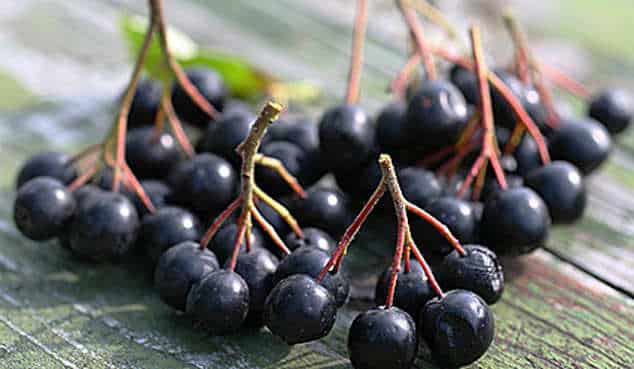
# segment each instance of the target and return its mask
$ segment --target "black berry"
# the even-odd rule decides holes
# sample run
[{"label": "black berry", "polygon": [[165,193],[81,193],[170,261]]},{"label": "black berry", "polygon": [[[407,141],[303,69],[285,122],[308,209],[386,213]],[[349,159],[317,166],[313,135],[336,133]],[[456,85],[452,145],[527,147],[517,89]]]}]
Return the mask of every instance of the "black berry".
[{"label": "black berry", "polygon": [[147,79],[141,79],[138,84],[133,98],[128,117],[128,123],[129,127],[139,127],[153,124],[159,109],[161,98],[163,93],[161,83],[158,81]]},{"label": "black berry", "polygon": [[[435,297],[435,293],[429,284],[422,268],[418,262],[412,260],[410,264],[410,271],[406,273],[402,265],[400,273],[399,271],[393,302],[395,306],[403,310],[413,317],[417,316],[426,302]],[[375,290],[375,303],[380,306],[385,304],[387,295],[392,268],[389,266],[381,275],[378,280]]]},{"label": "black berry", "polygon": [[310,188],[307,192],[305,199],[296,199],[292,204],[292,213],[299,219],[301,219],[303,225],[307,227],[316,227],[328,232],[331,236],[336,237],[343,233],[351,221],[353,216],[351,213],[348,197],[341,191],[335,188],[330,188],[319,186]]},{"label": "black berry", "polygon": [[75,168],[68,163],[70,159],[66,154],[52,151],[46,151],[37,154],[28,159],[21,168],[18,173],[16,183],[16,189],[20,188],[26,182],[36,177],[50,177],[58,180],[64,184],[69,184],[77,175]]},{"label": "black berry", "polygon": [[200,225],[198,219],[191,213],[183,209],[176,207],[165,207],[158,210],[153,214],[149,214],[143,218],[137,243],[145,250],[154,266],[160,257],[166,250],[175,245],[187,241],[199,241],[201,234]]},{"label": "black berry", "polygon": [[[226,100],[228,96],[228,90],[221,76],[213,70],[199,68],[197,69],[190,69],[186,71],[186,75],[192,83],[206,100],[218,111],[222,111]],[[205,126],[210,120],[209,115],[199,108],[179,84],[175,84],[172,89],[172,100],[176,113],[184,120],[192,124],[200,126]]]},{"label": "black berry", "polygon": [[208,127],[196,145],[199,152],[209,152],[221,156],[230,162],[236,168],[240,166],[241,160],[239,154],[235,152],[235,148],[246,138],[256,117],[248,110],[237,109],[228,112],[221,115],[220,118]]},{"label": "black berry", "polygon": [[[234,243],[237,236],[238,227],[234,221],[232,223],[224,225],[214,236],[208,246],[210,250],[214,252],[221,264],[223,264],[232,257]],[[252,228],[250,239],[252,249],[261,248],[265,247],[265,241],[262,234],[258,228]],[[243,241],[240,247],[240,253],[246,252],[246,240]]]},{"label": "black berry", "polygon": [[304,246],[317,248],[329,254],[334,250],[337,244],[327,233],[317,228],[302,228],[303,238],[299,238],[296,234],[292,232],[287,235],[285,241],[286,246],[292,251]]},{"label": "black berry", "polygon": [[567,161],[573,164],[585,175],[589,174],[597,168],[607,159],[612,147],[611,139],[608,132],[603,125],[590,118],[562,121],[560,125],[552,136],[549,142],[549,150],[553,159]]},{"label": "black berry", "polygon": [[624,91],[617,89],[610,89],[605,91],[594,97],[590,103],[589,111],[588,115],[604,125],[611,134],[617,134],[622,132],[628,128],[631,123],[634,112],[634,103],[629,95]]},{"label": "black berry", "polygon": [[160,179],[166,177],[172,167],[181,160],[178,144],[172,135],[168,133],[157,133],[153,127],[142,127],[130,131],[127,136],[126,143],[126,158],[127,162],[137,178],[151,178]]}]

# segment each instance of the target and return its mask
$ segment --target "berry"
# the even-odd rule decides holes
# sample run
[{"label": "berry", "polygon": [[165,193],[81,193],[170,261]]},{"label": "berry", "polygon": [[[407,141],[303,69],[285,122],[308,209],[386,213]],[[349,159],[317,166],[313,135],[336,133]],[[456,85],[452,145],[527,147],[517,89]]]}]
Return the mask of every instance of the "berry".
[{"label": "berry", "polygon": [[380,168],[376,160],[371,160],[359,168],[343,170],[338,170],[334,171],[334,174],[337,184],[354,202],[363,204],[367,198],[371,195],[379,183],[382,175]]},{"label": "berry", "polygon": [[430,147],[438,147],[453,143],[466,123],[467,117],[467,108],[464,98],[458,89],[448,81],[435,80],[425,82],[409,100],[406,115],[405,134],[409,137],[416,137],[415,142],[417,146]]},{"label": "berry", "polygon": [[[508,171],[513,172],[521,176],[525,176],[530,171],[541,166],[542,162],[539,154],[538,147],[534,139],[528,134],[524,134],[519,143],[516,147],[512,157],[515,159],[515,164],[514,168],[504,168]],[[511,133],[509,129],[502,127],[496,128],[496,135],[501,148],[505,147],[510,137]]]},{"label": "berry", "polygon": [[616,89],[612,89],[604,91],[592,99],[590,103],[588,115],[604,125],[611,134],[617,134],[626,130],[631,123],[634,112],[634,104],[630,96],[624,91]]},{"label": "berry", "polygon": [[[430,214],[447,226],[452,233],[460,242],[465,243],[474,242],[476,235],[476,220],[475,215],[471,206],[468,202],[452,197],[441,197],[431,202],[425,209]],[[433,226],[421,219],[412,217],[410,222],[413,229],[412,233],[418,236],[421,243],[431,251],[440,255],[445,255],[454,250],[452,246]]]},{"label": "berry", "polygon": [[586,204],[586,192],[585,183],[582,175],[576,167],[568,162],[560,161],[556,161],[530,172],[525,181],[526,185],[536,191],[544,201],[547,207],[553,223],[571,223],[579,219],[583,214]]},{"label": "berry", "polygon": [[396,307],[378,307],[359,314],[353,321],[349,331],[348,340],[348,351],[352,366],[356,369],[408,369],[412,366],[418,350],[418,340],[415,322],[409,314]]},{"label": "berry", "polygon": [[484,246],[476,245],[463,245],[466,255],[462,256],[455,250],[448,254],[444,259],[442,266],[442,277],[441,281],[445,289],[459,289],[471,291],[479,296],[488,304],[493,304],[501,298],[504,288],[504,273],[495,253]]},{"label": "berry", "polygon": [[173,308],[185,312],[187,296],[193,285],[202,279],[206,275],[220,268],[215,255],[207,249],[201,250],[198,243],[187,241],[171,247],[161,255],[155,270],[154,279],[154,284],[158,291],[162,301]]},{"label": "berry", "polygon": [[[235,239],[236,239],[238,227],[234,222],[223,226],[213,237],[208,247],[217,257],[220,263],[224,264],[227,260],[231,258],[233,252]],[[266,245],[263,236],[257,228],[252,228],[251,235],[251,249],[262,248]],[[246,250],[246,242],[243,241],[240,248],[240,253],[244,253]]]},{"label": "berry", "polygon": [[14,221],[21,233],[30,239],[40,241],[47,240],[60,235],[75,212],[76,202],[73,196],[59,180],[49,177],[36,177],[23,184],[18,190],[14,204]]},{"label": "berry", "polygon": [[129,127],[136,127],[148,125],[152,125],[154,122],[160,106],[161,98],[163,93],[161,83],[157,81],[148,79],[141,79],[138,84],[133,98],[128,117],[128,123]]},{"label": "berry", "polygon": [[547,237],[551,222],[546,205],[536,192],[526,187],[519,187],[500,192],[485,203],[480,224],[480,236],[483,243],[488,246],[498,255],[517,254],[524,254],[542,246]]},{"label": "berry", "polygon": [[249,313],[245,322],[252,326],[261,326],[263,323],[262,313],[265,306],[265,300],[269,293],[274,288],[273,276],[280,261],[272,253],[265,249],[260,248],[243,253],[238,256],[234,271],[242,277],[248,286],[249,292]]},{"label": "berry", "polygon": [[227,161],[215,155],[206,153],[197,155],[192,159],[180,163],[173,168],[169,175],[168,182],[173,191],[173,197],[175,202],[192,210],[203,219],[214,216],[225,208],[234,199],[238,181],[236,173]]},{"label": "berry", "polygon": [[450,80],[460,91],[463,95],[467,104],[476,105],[479,103],[479,92],[477,78],[473,72],[459,65],[453,65],[450,71]]},{"label": "berry", "polygon": [[26,182],[36,177],[50,177],[58,180],[64,184],[69,184],[77,175],[75,168],[69,162],[70,158],[65,154],[58,152],[46,151],[37,154],[33,156],[26,161],[18,172],[16,184],[16,189],[18,189]]},{"label": "berry", "polygon": [[484,355],[493,340],[495,327],[493,315],[484,301],[474,293],[463,290],[453,290],[446,293],[444,297],[431,300],[425,306],[420,315],[419,326],[419,332],[431,350],[432,356],[440,366],[451,368],[465,366],[474,362]]},{"label": "berry", "polygon": [[350,209],[348,197],[341,191],[335,188],[330,188],[319,186],[310,188],[307,192],[305,199],[297,199],[293,202],[291,211],[297,218],[302,220],[302,224],[307,227],[316,227],[328,232],[331,236],[336,237],[343,233],[353,218]]},{"label": "berry", "polygon": [[365,112],[357,105],[344,104],[333,107],[324,113],[319,124],[319,141],[322,148],[321,155],[321,160],[324,166],[336,170],[343,170],[357,168],[366,163],[373,155],[375,151],[375,130]]},{"label": "berry", "polygon": [[434,200],[442,195],[442,188],[439,181],[433,173],[424,169],[416,167],[406,167],[397,172],[400,184],[404,197],[417,206],[424,208]]},{"label": "berry", "polygon": [[[218,111],[222,111],[229,92],[221,76],[213,70],[198,68],[196,69],[190,69],[185,72],[191,82],[198,90],[205,99]],[[179,83],[175,83],[172,89],[172,101],[175,111],[179,117],[192,124],[200,126],[205,126],[210,120],[209,115],[199,108],[193,101]]]},{"label": "berry", "polygon": [[165,207],[158,210],[156,213],[145,216],[142,221],[137,244],[144,248],[154,266],[160,257],[166,250],[175,245],[187,241],[199,241],[201,234],[200,225],[198,219],[191,213],[183,209],[176,207]]},{"label": "berry", "polygon": [[199,152],[209,152],[221,156],[230,162],[236,168],[240,166],[241,160],[240,156],[234,149],[246,138],[256,117],[249,110],[236,109],[223,114],[219,118],[214,124],[210,124],[196,145]]},{"label": "berry", "polygon": [[[112,192],[112,187],[114,175],[113,169],[109,167],[103,167],[96,175],[93,180],[94,184],[103,190],[108,192]],[[130,199],[135,198],[137,195],[131,187],[126,175],[123,172],[120,178],[121,178],[119,189],[119,193],[124,195]]]},{"label": "berry", "polygon": [[[481,198],[486,201],[495,196],[497,193],[502,191],[499,182],[495,176],[490,176],[485,179],[485,182],[481,194]],[[511,174],[507,174],[505,176],[508,188],[515,188],[524,186],[524,179],[517,175]]]},{"label": "berry", "polygon": [[328,291],[311,277],[303,274],[296,274],[282,280],[272,290],[265,301],[264,322],[273,334],[279,337],[289,344],[294,344],[306,342],[318,339],[327,335],[334,325],[336,318],[337,307],[334,299]]},{"label": "berry", "polygon": [[[277,284],[286,277],[297,274],[304,274],[316,278],[327,264],[330,257],[329,254],[317,248],[310,246],[304,246],[295,250],[281,261],[274,275],[274,282]],[[349,283],[339,270],[337,274],[327,273],[321,283],[329,292],[333,297],[337,306],[343,306],[347,300],[349,295]]]},{"label": "berry", "polygon": [[[291,230],[288,224],[275,210],[263,201],[257,201],[256,205],[262,216],[273,226],[276,231],[280,236],[288,234]],[[271,250],[272,252],[276,253],[280,251],[276,246],[275,251]]]},{"label": "berry", "polygon": [[[263,155],[277,159],[281,162],[286,170],[299,181],[303,185],[307,184],[304,180],[305,174],[311,171],[310,167],[312,163],[309,162],[305,152],[294,144],[282,141],[271,141],[262,147],[260,151]],[[257,165],[256,170],[256,181],[263,190],[270,195],[277,197],[287,195],[294,192],[290,187],[280,176],[275,170]]]},{"label": "berry", "polygon": [[70,244],[72,251],[82,258],[99,262],[118,259],[128,252],[135,242],[140,224],[137,212],[132,203],[123,195],[110,192],[93,193],[89,198],[79,204],[77,210],[70,227]]},{"label": "berry", "polygon": [[302,228],[303,238],[299,238],[295,233],[291,232],[286,236],[285,243],[290,250],[293,251],[304,246],[317,248],[329,254],[333,252],[337,244],[327,233],[317,228]]},{"label": "berry", "polygon": [[[168,205],[172,197],[172,190],[165,182],[158,180],[142,180],[140,184],[154,206],[157,210]],[[143,217],[149,213],[149,211],[139,196],[135,193],[128,194],[126,193],[134,205],[140,217]]]},{"label": "berry", "polygon": [[235,333],[242,325],[248,313],[249,307],[249,288],[243,278],[235,272],[224,270],[216,270],[203,277],[200,281],[193,285],[187,297],[186,311],[191,316],[202,323],[204,327],[216,334],[226,334]]},{"label": "berry", "polygon": [[[417,261],[412,260],[410,263],[410,270],[407,274],[402,266],[398,276],[393,302],[395,306],[403,310],[413,317],[417,316],[426,302],[435,297],[435,293],[429,284],[422,268]],[[392,268],[389,266],[382,273],[377,282],[375,290],[375,303],[379,306],[385,304],[387,295]]]},{"label": "berry", "polygon": [[376,138],[381,151],[382,152],[393,153],[398,155],[399,150],[400,150],[407,146],[408,138],[404,135],[405,131],[404,127],[406,123],[405,117],[407,106],[405,103],[399,100],[388,105],[382,109],[377,118],[376,123]]},{"label": "berry", "polygon": [[160,179],[166,177],[172,167],[179,162],[181,158],[178,146],[173,136],[167,133],[161,133],[157,134],[154,127],[142,127],[130,131],[127,136],[126,143],[126,158],[127,162],[134,173],[138,178],[151,178]]},{"label": "berry", "polygon": [[611,140],[608,131],[601,124],[590,118],[562,121],[560,125],[551,138],[549,144],[549,150],[553,159],[567,161],[573,164],[585,175],[589,174],[597,168],[607,159],[612,146]]},{"label": "berry", "polygon": [[[497,125],[509,128],[513,128],[517,122],[517,118],[510,105],[500,92],[493,88],[491,91],[491,98],[494,115],[494,120]],[[510,90],[523,106],[527,106],[527,90],[525,85],[517,78],[513,75],[503,70],[498,69],[494,72],[499,78]]]}]

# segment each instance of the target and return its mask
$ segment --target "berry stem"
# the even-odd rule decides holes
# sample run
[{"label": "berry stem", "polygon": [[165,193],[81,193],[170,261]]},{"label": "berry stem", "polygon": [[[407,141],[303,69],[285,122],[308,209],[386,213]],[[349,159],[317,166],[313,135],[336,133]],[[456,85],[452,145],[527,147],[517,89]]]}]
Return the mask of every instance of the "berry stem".
[{"label": "berry stem", "polygon": [[421,266],[427,278],[427,280],[430,285],[434,290],[439,297],[442,298],[444,297],[444,293],[438,283],[431,269],[426,261],[420,252],[417,246],[412,242],[408,246]]},{"label": "berry stem", "polygon": [[209,115],[209,117],[215,120],[219,115],[218,111],[205,99],[197,88],[193,85],[171,53],[169,46],[167,32],[167,27],[164,20],[163,5],[162,0],[149,0],[153,18],[156,19],[158,30],[159,41],[167,66],[178,82],[189,96],[199,108]]},{"label": "berry stem", "polygon": [[257,223],[258,223],[265,233],[267,233],[277,247],[286,255],[290,254],[290,250],[288,248],[282,240],[277,232],[265,219],[258,210],[256,206],[254,206],[251,212]]},{"label": "berry stem", "polygon": [[440,10],[431,4],[426,0],[421,0],[417,1],[414,1],[411,3],[415,10],[435,24],[444,30],[451,40],[458,40],[458,33],[456,28],[444,15]]},{"label": "berry stem", "polygon": [[391,86],[392,93],[400,99],[405,101],[406,97],[406,92],[409,79],[411,75],[420,62],[420,57],[410,57],[402,68],[397,75],[397,77],[392,81]]},{"label": "berry stem", "polygon": [[332,268],[335,273],[338,270],[349,245],[356,235],[374,208],[385,192],[385,180],[382,178],[379,184],[352,223],[348,226],[331,257],[316,279],[317,282],[321,282],[326,275]]},{"label": "berry stem", "polygon": [[422,209],[408,201],[406,201],[405,205],[407,210],[412,213],[419,217],[428,223],[440,233],[452,246],[461,256],[467,255],[465,251],[458,240],[451,232],[448,227],[439,221],[434,217]]},{"label": "berry stem", "polygon": [[256,184],[254,188],[256,199],[262,201],[271,207],[287,224],[292,230],[299,238],[303,238],[303,232],[299,226],[297,221],[288,210],[288,209],[267,194],[262,190]]},{"label": "berry stem", "polygon": [[123,165],[123,169],[129,181],[129,185],[140,199],[146,208],[150,213],[155,213],[156,209],[140,183],[127,164],[124,161]]},{"label": "berry stem", "polygon": [[157,18],[152,14],[146,31],[142,45],[138,56],[129,82],[122,98],[116,120],[109,135],[107,136],[106,141],[103,145],[105,152],[114,138],[116,145],[116,152],[112,189],[114,192],[118,192],[121,172],[125,159],[125,139],[127,128],[127,119],[136,89],[139,80],[141,76],[142,69],[148,54],[154,32],[156,28]]},{"label": "berry stem", "polygon": [[257,153],[255,157],[255,162],[260,165],[271,169],[275,171],[289,186],[300,198],[304,199],[306,195],[305,191],[294,176],[288,172],[280,160]]},{"label": "berry stem", "polygon": [[218,230],[230,215],[240,206],[242,201],[241,196],[238,196],[232,203],[217,216],[205,233],[200,242],[200,248],[201,250],[205,249],[210,241]]},{"label": "berry stem", "polygon": [[482,138],[482,147],[479,155],[468,174],[457,195],[462,196],[478,174],[485,169],[487,164],[490,162],[493,168],[501,188],[505,191],[508,187],[503,170],[497,170],[502,167],[499,163],[498,150],[494,127],[492,106],[488,80],[489,73],[485,64],[479,27],[473,26],[470,30],[470,36],[477,79],[480,99],[480,111],[482,118],[481,120],[483,129]]},{"label": "berry stem", "polygon": [[587,88],[564,72],[554,66],[543,63],[539,63],[541,70],[545,77],[555,84],[557,86],[582,100],[589,100],[591,96],[590,92]]},{"label": "berry stem", "polygon": [[353,39],[347,90],[345,101],[348,104],[356,104],[359,98],[361,74],[363,63],[363,51],[365,36],[365,32],[367,21],[367,0],[357,0],[357,7],[353,31]]},{"label": "berry stem", "polygon": [[185,132],[181,123],[174,110],[171,99],[171,90],[167,84],[164,84],[163,93],[161,100],[161,111],[163,111],[169,123],[173,133],[176,139],[187,156],[187,157],[191,158],[195,155],[195,151],[190,142]]},{"label": "berry stem", "polygon": [[434,63],[433,56],[428,47],[425,39],[423,29],[416,14],[408,0],[397,0],[397,4],[412,36],[416,44],[417,51],[422,57],[427,79],[430,80],[435,80],[437,76],[436,68]]},{"label": "berry stem", "polygon": [[78,177],[71,183],[68,185],[68,189],[71,193],[77,189],[86,183],[92,178],[95,176],[98,170],[98,166],[96,162],[92,167],[88,169]]}]

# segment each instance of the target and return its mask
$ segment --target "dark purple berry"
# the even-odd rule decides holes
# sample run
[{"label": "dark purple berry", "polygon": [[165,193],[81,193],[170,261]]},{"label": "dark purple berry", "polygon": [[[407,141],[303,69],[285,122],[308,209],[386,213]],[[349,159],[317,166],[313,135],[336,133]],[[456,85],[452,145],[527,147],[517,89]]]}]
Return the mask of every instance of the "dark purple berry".
[{"label": "dark purple berry", "polygon": [[494,304],[501,298],[504,288],[504,273],[495,253],[486,247],[478,245],[463,245],[466,255],[462,256],[455,250],[446,256],[442,264],[441,283],[445,289],[459,289],[471,291],[479,296],[488,304]]},{"label": "dark purple berry", "polygon": [[327,335],[333,327],[336,319],[337,307],[334,299],[328,291],[311,277],[303,274],[296,274],[284,279],[275,286],[266,299],[264,314],[264,322],[272,333],[291,345],[316,340]]},{"label": "dark purple berry", "polygon": [[154,122],[160,106],[161,98],[163,93],[161,83],[158,81],[147,79],[142,79],[139,82],[135,91],[134,95],[128,116],[128,127],[136,127],[152,125]]},{"label": "dark purple berry", "polygon": [[162,301],[173,308],[185,312],[187,296],[192,286],[202,279],[206,275],[220,268],[215,255],[207,249],[201,250],[198,243],[187,241],[171,247],[162,254],[156,267],[154,277],[154,283]]},{"label": "dark purple berry", "polygon": [[474,362],[484,355],[493,341],[495,328],[494,317],[487,305],[480,297],[471,292],[463,290],[453,290],[446,293],[444,297],[434,299],[428,302],[420,314],[419,331],[421,336],[427,344],[436,362],[442,367],[452,368],[465,366]]},{"label": "dark purple berry", "polygon": [[215,216],[233,201],[238,183],[238,177],[231,165],[225,160],[213,154],[200,154],[189,160],[180,163],[173,168],[168,178],[168,182],[173,191],[173,201],[178,204],[193,210],[202,220]]},{"label": "dark purple berry", "polygon": [[549,213],[553,223],[571,223],[579,219],[583,214],[586,204],[586,191],[585,182],[582,175],[574,165],[564,161],[554,161],[547,165],[536,169],[529,173],[525,180],[526,186],[531,188],[538,193],[545,203],[548,208]]},{"label": "dark purple berry", "polygon": [[58,152],[46,151],[34,155],[24,163],[18,173],[16,183],[16,189],[18,189],[26,182],[36,177],[50,177],[58,180],[64,184],[70,184],[77,175],[75,168],[69,163],[70,159],[66,154]]},{"label": "dark purple berry", "polygon": [[200,225],[198,219],[191,213],[183,209],[176,207],[163,207],[153,214],[149,214],[143,218],[137,243],[145,250],[152,264],[155,265],[160,257],[166,250],[175,245],[187,241],[199,241],[201,234]]},{"label": "dark purple berry", "polygon": [[424,169],[416,167],[408,167],[397,171],[400,184],[404,197],[417,206],[424,208],[434,200],[442,195],[442,188],[439,181],[433,173]]},{"label": "dark purple berry", "polygon": [[302,228],[303,238],[299,238],[295,233],[291,232],[286,236],[285,243],[290,250],[293,251],[303,246],[310,247],[314,247],[323,251],[329,254],[333,252],[337,245],[336,241],[325,232],[317,228]]},{"label": "dark purple berry", "polygon": [[249,289],[247,284],[241,276],[234,272],[226,270],[216,270],[203,277],[200,281],[193,285],[187,297],[186,312],[214,334],[222,335],[236,333],[243,323],[249,311]]},{"label": "dark purple berry", "polygon": [[617,89],[610,89],[602,92],[593,98],[590,104],[588,115],[604,125],[611,134],[618,134],[626,130],[631,123],[634,112],[634,103],[631,97],[625,91]]},{"label": "dark purple berry", "polygon": [[[323,250],[310,246],[304,246],[295,250],[281,261],[274,276],[274,281],[276,284],[288,276],[296,274],[304,274],[316,278],[328,262],[330,255]],[[349,297],[349,283],[346,277],[340,271],[335,274],[327,273],[321,283],[330,293],[335,300],[337,306],[343,306]]]},{"label": "dark purple berry", "polygon": [[[311,165],[305,152],[297,146],[289,142],[279,141],[272,141],[262,146],[260,152],[264,155],[279,160],[287,171],[298,180],[301,185],[307,184],[304,178],[305,173],[312,171]],[[261,166],[256,166],[256,181],[263,190],[270,195],[276,197],[292,194],[293,190],[274,169]]]},{"label": "dark purple berry", "polygon": [[[233,223],[226,224],[221,228],[218,231],[214,236],[208,246],[209,249],[214,252],[221,264],[224,264],[227,260],[231,258],[233,252],[235,239],[236,239],[238,227],[234,221]],[[265,246],[265,241],[262,234],[259,229],[254,227],[251,231],[250,241],[251,241],[251,249],[262,248]],[[244,253],[246,250],[246,240],[243,241],[240,247],[240,253]]]},{"label": "dark purple berry", "polygon": [[99,262],[119,259],[128,252],[136,240],[140,222],[134,205],[123,195],[110,192],[93,193],[89,198],[79,204],[77,210],[70,227],[70,244],[72,251],[82,258]]},{"label": "dark purple berry", "polygon": [[375,131],[368,116],[359,106],[345,104],[333,107],[324,113],[319,124],[319,140],[321,149],[321,159],[324,166],[333,170],[341,170],[357,168],[367,162],[375,152]]},{"label": "dark purple berry", "polygon": [[348,336],[348,352],[352,366],[356,369],[407,369],[411,368],[418,352],[418,339],[415,322],[409,314],[396,307],[387,308],[383,307],[378,307],[359,314],[354,320],[350,328]]},{"label": "dark purple berry", "polygon": [[547,207],[537,193],[527,187],[519,187],[500,192],[485,203],[480,226],[480,235],[482,242],[493,250],[497,255],[518,254],[524,254],[542,246],[547,238],[551,222]]},{"label": "dark purple berry", "polygon": [[126,158],[127,162],[137,178],[151,178],[160,179],[166,177],[171,169],[181,160],[180,150],[176,141],[172,135],[168,133],[161,133],[157,134],[154,127],[142,127],[130,131],[127,136],[126,143]]},{"label": "dark purple berry", "polygon": [[353,219],[348,198],[343,192],[335,188],[330,188],[319,186],[310,188],[307,192],[305,199],[296,199],[292,204],[292,212],[302,223],[305,227],[316,227],[324,230],[334,237],[338,237],[342,234]]},{"label": "dark purple berry", "polygon": [[238,168],[241,162],[241,158],[235,149],[247,136],[250,130],[252,124],[255,120],[255,116],[249,111],[238,109],[222,114],[219,119],[208,127],[196,145],[199,152],[209,152],[220,156],[229,161],[234,167]]},{"label": "dark purple berry", "polygon": [[553,160],[560,160],[567,161],[573,164],[585,175],[589,174],[597,168],[607,159],[612,147],[610,135],[603,125],[590,118],[584,118],[575,120],[563,121],[552,136],[549,142],[549,150]]},{"label": "dark purple berry", "polygon": [[14,221],[18,229],[22,234],[30,239],[40,241],[47,240],[60,235],[73,216],[76,208],[76,202],[73,196],[59,180],[49,177],[36,177],[23,184],[17,192],[14,204]]},{"label": "dark purple berry", "polygon": [[[140,182],[140,183],[144,191],[154,206],[157,210],[168,205],[172,198],[172,189],[164,182],[160,180],[155,180],[147,179]],[[136,193],[130,194],[126,193],[135,206],[140,217],[147,215],[149,211],[141,199]]]}]

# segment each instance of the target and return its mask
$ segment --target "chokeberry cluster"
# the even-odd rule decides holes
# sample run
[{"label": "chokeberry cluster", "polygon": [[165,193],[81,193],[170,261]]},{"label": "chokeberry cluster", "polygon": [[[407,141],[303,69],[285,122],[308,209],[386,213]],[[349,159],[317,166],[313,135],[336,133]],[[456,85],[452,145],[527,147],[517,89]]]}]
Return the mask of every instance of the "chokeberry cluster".
[{"label": "chokeberry cluster", "polygon": [[[324,338],[334,327],[338,311],[349,299],[350,287],[344,263],[348,248],[371,212],[396,213],[396,224],[395,242],[393,256],[375,285],[375,306],[357,316],[349,328],[347,346],[352,366],[358,369],[410,369],[423,343],[441,367],[463,367],[481,358],[494,340],[495,320],[489,306],[501,300],[504,289],[504,273],[497,255],[523,255],[545,245],[551,224],[570,224],[582,218],[586,204],[585,177],[595,171],[609,156],[613,138],[631,125],[634,106],[625,91],[609,89],[592,96],[583,86],[559,70],[536,59],[512,15],[504,18],[515,45],[515,60],[507,67],[489,69],[484,60],[479,27],[470,28],[471,56],[461,56],[428,42],[416,13],[407,0],[396,1],[416,48],[391,85],[394,98],[373,120],[359,103],[364,34],[367,17],[367,1],[358,0],[348,84],[344,103],[328,108],[318,120],[285,112],[280,104],[270,102],[256,115],[245,102],[234,100],[222,77],[214,71],[200,68],[182,70],[170,52],[160,0],[150,0],[152,15],[133,75],[124,93],[115,121],[104,141],[71,156],[56,152],[42,152],[29,159],[17,174],[14,221],[25,237],[38,241],[56,239],[77,258],[94,262],[113,262],[139,254],[153,270],[154,283],[161,300],[172,309],[184,312],[204,329],[220,335],[264,327],[290,345]],[[140,77],[150,43],[156,34],[173,83]],[[561,114],[550,89],[551,84],[589,103],[586,117]],[[443,74],[434,58],[444,59],[448,72]],[[424,76],[414,75],[422,62]]]}]

